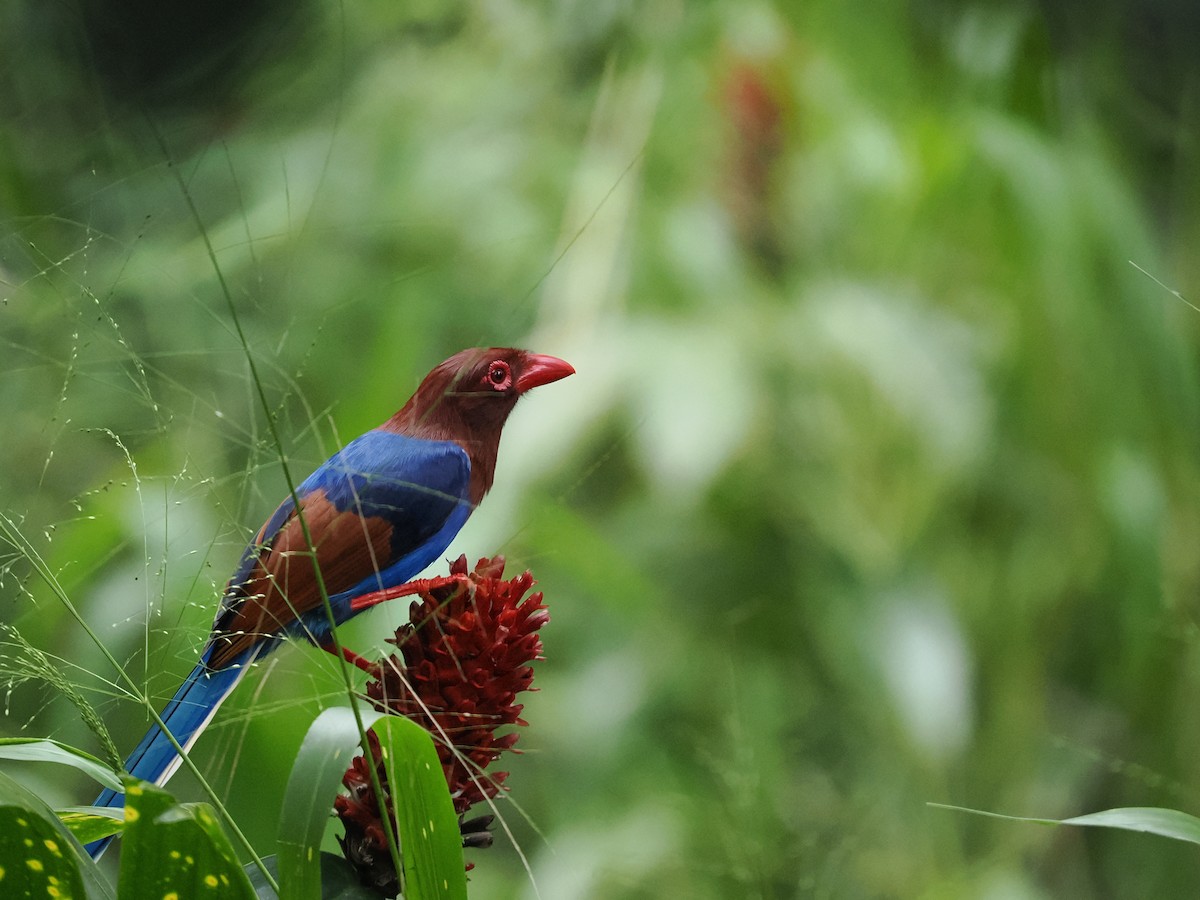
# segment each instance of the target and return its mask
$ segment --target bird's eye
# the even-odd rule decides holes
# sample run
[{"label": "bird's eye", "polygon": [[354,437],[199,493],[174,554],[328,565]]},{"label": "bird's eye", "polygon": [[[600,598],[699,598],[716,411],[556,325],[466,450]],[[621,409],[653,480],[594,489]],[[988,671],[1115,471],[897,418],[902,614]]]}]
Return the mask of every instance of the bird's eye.
[{"label": "bird's eye", "polygon": [[507,389],[512,383],[511,369],[506,361],[500,360],[495,360],[489,367],[486,379],[490,387],[495,390],[500,391]]}]

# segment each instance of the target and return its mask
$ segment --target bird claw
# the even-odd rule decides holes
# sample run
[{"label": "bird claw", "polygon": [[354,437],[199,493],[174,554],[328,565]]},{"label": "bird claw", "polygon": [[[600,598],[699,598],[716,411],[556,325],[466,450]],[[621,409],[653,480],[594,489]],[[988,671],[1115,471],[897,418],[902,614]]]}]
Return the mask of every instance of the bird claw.
[{"label": "bird claw", "polygon": [[[417,594],[426,594],[446,588],[471,590],[472,586],[471,577],[466,574],[454,573],[449,575],[423,579],[416,579],[397,586],[359,596],[351,600],[351,611],[356,613],[387,601]],[[320,645],[322,649],[335,656],[339,655],[349,663],[369,674],[375,673],[375,664],[346,647],[342,647],[339,651],[331,642]]]}]

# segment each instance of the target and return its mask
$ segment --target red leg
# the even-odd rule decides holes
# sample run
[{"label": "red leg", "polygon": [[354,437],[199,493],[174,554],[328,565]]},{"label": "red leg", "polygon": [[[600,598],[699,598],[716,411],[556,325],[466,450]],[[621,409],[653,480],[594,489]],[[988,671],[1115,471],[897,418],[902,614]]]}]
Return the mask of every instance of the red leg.
[{"label": "red leg", "polygon": [[351,600],[351,609],[355,613],[390,600],[452,586],[469,586],[470,578],[466,575],[450,575],[424,579],[418,579],[390,588],[365,594]]},{"label": "red leg", "polygon": [[[341,656],[349,663],[370,674],[374,674],[376,666],[370,661],[346,647],[341,647]],[[320,648],[334,655],[337,655],[337,651],[332,644],[323,644]]]}]

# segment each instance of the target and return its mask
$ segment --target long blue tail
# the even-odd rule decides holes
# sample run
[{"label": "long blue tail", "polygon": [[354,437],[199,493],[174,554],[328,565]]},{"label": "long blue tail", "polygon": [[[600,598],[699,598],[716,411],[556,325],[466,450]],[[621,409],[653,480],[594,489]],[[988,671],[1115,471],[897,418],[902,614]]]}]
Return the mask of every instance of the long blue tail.
[{"label": "long blue tail", "polygon": [[[244,675],[257,652],[249,652],[245,661],[212,672],[204,665],[211,652],[210,647],[161,713],[161,717],[176,740],[187,751],[211,720],[220,705]],[[128,774],[161,786],[169,779],[182,761],[175,747],[161,728],[154,724],[125,762],[124,767]],[[94,802],[93,806],[118,808],[124,806],[124,794],[105,788]],[[111,841],[111,837],[90,843],[85,848],[93,859],[98,859]]]}]

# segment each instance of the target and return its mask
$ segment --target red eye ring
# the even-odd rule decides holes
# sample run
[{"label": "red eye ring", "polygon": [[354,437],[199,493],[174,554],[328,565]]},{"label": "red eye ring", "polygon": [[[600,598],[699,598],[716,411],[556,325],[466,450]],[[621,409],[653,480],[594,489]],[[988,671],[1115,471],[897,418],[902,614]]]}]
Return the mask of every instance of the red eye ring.
[{"label": "red eye ring", "polygon": [[503,391],[510,387],[512,383],[511,369],[508,363],[503,360],[495,360],[490,364],[484,380],[491,389],[498,391]]}]

